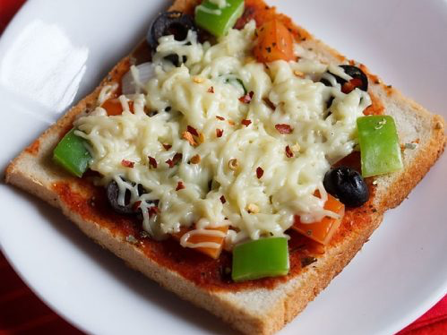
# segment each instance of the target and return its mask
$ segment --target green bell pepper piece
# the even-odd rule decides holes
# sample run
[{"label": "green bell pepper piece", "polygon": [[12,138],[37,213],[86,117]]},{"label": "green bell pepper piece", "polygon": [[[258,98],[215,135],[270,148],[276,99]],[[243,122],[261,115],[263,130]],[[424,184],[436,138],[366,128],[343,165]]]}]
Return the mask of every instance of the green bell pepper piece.
[{"label": "green bell pepper piece", "polygon": [[278,237],[271,237],[247,242],[236,246],[233,251],[232,278],[235,281],[241,281],[258,279],[260,278],[287,275],[289,268],[289,262],[288,243],[286,238]]},{"label": "green bell pepper piece", "polygon": [[195,14],[195,21],[198,26],[206,30],[217,37],[224,36],[228,31],[228,30],[234,26],[238,18],[243,14],[244,8],[244,0],[226,0],[226,7],[220,8],[209,0],[205,0],[200,5],[196,7]]},{"label": "green bell pepper piece", "polygon": [[57,145],[53,152],[53,160],[74,176],[82,177],[83,173],[87,170],[90,163],[92,159],[92,157],[86,146],[86,140],[74,134],[75,129],[74,128],[68,132]]},{"label": "green bell pepper piece", "polygon": [[357,119],[357,125],[361,156],[361,167],[363,177],[367,177],[385,174],[399,170],[403,167],[398,136],[394,120],[391,116],[365,116]]}]

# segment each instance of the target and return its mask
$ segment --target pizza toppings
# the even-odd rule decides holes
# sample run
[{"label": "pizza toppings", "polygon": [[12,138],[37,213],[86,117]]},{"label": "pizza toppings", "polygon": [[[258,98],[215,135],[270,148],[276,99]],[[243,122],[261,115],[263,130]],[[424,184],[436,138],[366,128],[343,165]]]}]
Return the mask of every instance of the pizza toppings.
[{"label": "pizza toppings", "polygon": [[192,165],[193,164],[199,164],[201,162],[201,158],[200,155],[196,155],[192,157],[190,161]]},{"label": "pizza toppings", "polygon": [[184,40],[190,30],[196,30],[193,18],[189,15],[183,13],[179,11],[170,11],[168,12],[161,12],[157,18],[153,22],[150,28],[146,37],[148,43],[154,51],[158,45],[161,37],[169,35],[173,35],[174,39],[180,41]]},{"label": "pizza toppings", "polygon": [[150,156],[148,156],[149,162],[149,166],[155,169],[157,168],[158,164],[155,158]]},{"label": "pizza toppings", "polygon": [[262,178],[263,174],[264,174],[264,170],[260,167],[257,167],[256,171],[256,175],[258,179]]},{"label": "pizza toppings", "polygon": [[136,163],[128,160],[124,159],[121,161],[121,165],[127,168],[134,168],[135,164]]},{"label": "pizza toppings", "polygon": [[341,85],[341,91],[346,94],[348,94],[357,88],[361,90],[366,92],[368,89],[368,79],[365,73],[360,68],[353,65],[341,65],[337,68],[332,68],[321,78],[320,82],[327,86],[333,86],[337,83]]},{"label": "pizza toppings", "polygon": [[321,220],[308,223],[301,222],[301,218],[299,216],[295,216],[295,222],[293,226],[293,229],[315,241],[324,245],[328,244],[340,225],[345,211],[345,206],[338,200],[334,197],[328,194],[328,198],[323,207],[329,212],[331,216],[324,216]]},{"label": "pizza toppings", "polygon": [[362,176],[354,169],[345,166],[342,166],[329,170],[324,177],[324,186],[327,192],[334,196],[347,206],[352,207],[361,207],[369,198],[369,190]]},{"label": "pizza toppings", "polygon": [[181,190],[185,188],[185,186],[182,181],[179,181],[177,184],[177,186],[175,190],[177,191]]},{"label": "pizza toppings", "polygon": [[78,177],[82,177],[82,176],[88,168],[92,159],[91,153],[87,148],[87,141],[81,137],[75,134],[75,129],[71,129],[61,140],[53,151],[53,160],[71,174]]},{"label": "pizza toppings", "polygon": [[396,126],[392,116],[365,116],[357,119],[358,134],[361,154],[361,160],[362,176],[367,177],[385,174],[399,170],[403,168],[402,158]]},{"label": "pizza toppings", "polygon": [[136,188],[136,192],[132,189],[128,189],[125,184],[121,178],[117,178],[109,183],[106,189],[107,198],[110,205],[114,211],[120,214],[129,215],[136,215],[138,207],[134,205],[138,202],[133,201],[141,194],[144,193],[141,188],[138,192],[138,187]]},{"label": "pizza toppings", "polygon": [[[158,17],[166,26],[157,40],[153,56],[154,75],[132,94],[120,97],[118,101],[128,104],[130,113],[105,113],[99,109],[78,119],[75,123],[79,133],[87,142],[92,153],[91,169],[100,172],[103,185],[112,180],[117,185],[107,187],[116,192],[120,206],[134,205],[143,218],[143,229],[152,237],[157,239],[169,235],[179,239],[184,247],[208,250],[204,253],[217,258],[223,248],[236,250],[244,242],[252,240],[261,244],[285,242],[263,242],[277,239],[286,241],[288,230],[293,228],[323,244],[329,241],[342,219],[344,204],[325,191],[322,180],[332,164],[351,153],[357,144],[356,120],[371,102],[360,72],[351,67],[328,66],[299,53],[290,32],[279,20],[268,21],[257,30],[253,21],[240,30],[228,29],[213,43],[202,44],[194,27],[184,32],[188,19],[172,12]],[[266,272],[265,267],[237,270],[233,280],[251,279],[288,273],[283,262]],[[208,5],[218,6],[214,0],[205,0],[201,12],[209,11]],[[212,8],[215,17],[221,15],[229,6]],[[138,185],[149,191],[138,193]],[[183,65],[174,68],[172,59]],[[279,252],[279,258],[283,261],[284,254]],[[250,251],[244,257],[253,257]],[[377,123],[380,128],[387,124]],[[230,4],[237,1],[224,0]]]},{"label": "pizza toppings", "polygon": [[239,163],[237,159],[234,158],[229,160],[228,165],[229,169],[235,171],[239,167]]},{"label": "pizza toppings", "polygon": [[178,240],[183,247],[192,248],[212,258],[217,259],[222,251],[228,229],[228,226],[223,226],[219,227],[202,229],[204,228],[197,228],[193,229],[182,227],[179,232],[173,233],[172,235],[174,239]]},{"label": "pizza toppings", "polygon": [[188,131],[186,131],[182,133],[182,138],[189,142],[190,145],[192,146],[196,146],[197,144],[197,143],[194,138],[192,133]]},{"label": "pizza toppings", "polygon": [[291,134],[293,132],[293,128],[290,125],[286,124],[276,124],[275,127],[277,131],[281,134]]},{"label": "pizza toppings", "polygon": [[293,37],[291,33],[280,20],[274,18],[274,20],[264,23],[258,31],[258,37],[257,44],[254,49],[253,52],[256,58],[259,62],[268,63],[280,60],[291,61],[296,59],[293,48],[294,44],[293,41]]},{"label": "pizza toppings", "polygon": [[292,150],[288,144],[285,148],[285,152],[287,157],[290,158],[294,157],[294,154]]},{"label": "pizza toppings", "polygon": [[290,266],[289,261],[289,255],[287,239],[279,237],[271,237],[247,242],[236,246],[233,251],[232,278],[235,281],[239,281],[252,280],[267,277],[281,276],[287,274]]},{"label": "pizza toppings", "polygon": [[241,124],[247,127],[252,123],[252,121],[247,119],[243,119],[241,122]]},{"label": "pizza toppings", "polygon": [[243,96],[239,98],[239,101],[243,103],[248,104],[250,103],[254,95],[254,93],[255,92],[251,91],[249,92]]},{"label": "pizza toppings", "polygon": [[221,37],[227,34],[230,29],[234,26],[236,22],[243,13],[244,9],[244,0],[226,0],[219,2],[225,5],[219,6],[215,0],[205,0],[195,8],[195,21],[198,26],[206,30],[215,36]]},{"label": "pizza toppings", "polygon": [[172,168],[178,164],[182,159],[183,155],[180,153],[176,153],[172,158],[166,161],[166,164],[168,164],[169,168]]},{"label": "pizza toppings", "polygon": [[[356,90],[347,95],[342,92],[340,87],[326,87],[316,81],[330,68],[312,60],[284,62],[280,61],[263,64],[253,60],[253,46],[256,42],[254,22],[250,22],[241,31],[231,29],[213,45],[205,46],[198,41],[197,32],[189,30],[184,40],[180,41],[170,36],[162,36],[153,58],[156,74],[140,89],[143,93],[118,98],[133,103],[133,112],[110,117],[98,110],[77,120],[76,125],[92,147],[93,162],[91,168],[101,174],[106,181],[116,178],[118,173],[125,179],[129,189],[139,183],[151,191],[138,199],[143,215],[143,228],[154,237],[171,234],[176,226],[190,226],[198,220],[205,226],[229,219],[228,245],[235,245],[244,238],[255,239],[268,236],[284,236],[293,223],[293,215],[299,215],[304,223],[320,221],[327,213],[320,198],[312,195],[317,188],[325,192],[321,181],[331,164],[350,153],[355,145],[355,120],[371,101],[366,93]],[[165,60],[169,54],[188,59],[183,66],[175,68]],[[153,199],[157,199],[162,210],[155,216],[146,215]],[[117,168],[116,164],[124,159],[133,162],[148,162],[148,164],[135,164],[132,169]],[[328,117],[325,101],[329,95],[334,96],[333,107]],[[222,60],[231,65],[231,69],[221,69]],[[187,184],[188,192],[180,192]],[[296,179],[296,184],[285,182]],[[331,73],[339,73],[330,67]],[[299,168],[290,168],[295,163]],[[211,86],[214,93],[209,95]]]}]

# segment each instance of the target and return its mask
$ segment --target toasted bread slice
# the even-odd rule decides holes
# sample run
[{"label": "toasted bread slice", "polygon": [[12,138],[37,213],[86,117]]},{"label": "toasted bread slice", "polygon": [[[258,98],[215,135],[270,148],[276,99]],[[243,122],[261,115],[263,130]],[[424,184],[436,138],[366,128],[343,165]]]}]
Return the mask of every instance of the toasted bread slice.
[{"label": "toasted bread slice", "polygon": [[[413,150],[403,150],[404,170],[376,178],[377,184],[374,188],[374,197],[362,218],[363,224],[355,222],[350,229],[346,229],[334,239],[315,263],[294,276],[290,276],[273,287],[249,287],[239,290],[217,290],[195,283],[171,267],[167,266],[145,250],[142,246],[128,241],[125,234],[114,229],[114,223],[108,219],[86,213],[84,204],[91,200],[91,187],[86,181],[70,177],[52,162],[52,151],[58,142],[71,126],[76,116],[95,105],[102,86],[112,83],[127,70],[132,54],[118,63],[97,89],[81,101],[18,156],[7,168],[6,181],[34,194],[54,206],[59,208],[88,236],[121,258],[129,265],[178,295],[183,299],[188,300],[218,316],[243,333],[252,334],[273,334],[289,322],[347,265],[380,224],[385,211],[398,205],[425,175],[444,150],[446,139],[444,132],[444,120],[439,116],[432,114],[394,89],[386,86],[378,79],[370,81],[370,92],[380,100],[386,113],[395,119],[401,143],[419,143]],[[309,36],[301,45],[312,51],[318,59],[326,63],[338,64],[346,58],[309,35],[300,28],[296,28]],[[197,1],[193,0],[177,0],[170,9],[190,12]],[[76,202],[68,201],[59,188],[61,184],[77,196]],[[249,1],[264,5],[261,1]]]}]

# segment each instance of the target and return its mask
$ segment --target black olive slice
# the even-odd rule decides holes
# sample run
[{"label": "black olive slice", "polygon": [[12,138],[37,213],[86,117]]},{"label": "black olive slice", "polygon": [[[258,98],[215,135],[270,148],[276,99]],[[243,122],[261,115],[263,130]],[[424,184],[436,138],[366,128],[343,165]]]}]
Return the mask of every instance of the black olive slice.
[{"label": "black olive slice", "polygon": [[349,207],[361,207],[369,198],[369,190],[362,176],[354,169],[345,166],[341,166],[330,170],[325,175],[323,183],[326,191],[340,200],[344,204]]},{"label": "black olive slice", "polygon": [[120,214],[127,214],[125,215],[135,214],[135,211],[133,209],[133,204],[130,203],[130,191],[126,190],[125,199],[125,205],[121,206],[118,202],[119,191],[119,187],[116,181],[113,181],[108,184],[106,191],[107,195],[108,202],[115,211],[116,212]]},{"label": "black olive slice", "polygon": [[[348,92],[344,93],[348,93],[354,88],[359,88],[360,90],[367,91],[368,87],[368,80],[366,74],[359,68],[355,66],[349,65],[341,65],[340,67],[344,69],[345,73],[355,79],[355,82],[353,83],[354,87],[350,91],[347,87]],[[329,72],[342,87],[349,82],[346,80],[330,72]],[[325,78],[323,78],[319,81],[326,86],[331,86],[331,83]]]},{"label": "black olive slice", "polygon": [[179,11],[172,11],[168,12],[161,12],[153,22],[147,34],[146,38],[153,51],[155,50],[158,45],[158,41],[160,37],[170,35],[174,35],[175,40],[182,40],[186,39],[189,30],[196,30],[196,27],[194,23],[194,19],[190,15],[184,14]]},{"label": "black olive slice", "polygon": [[186,56],[182,56],[182,58],[180,62],[180,57],[176,54],[171,54],[169,55],[164,57],[164,59],[170,61],[175,67],[179,67],[181,64],[186,62],[187,61],[187,57]]},{"label": "black olive slice", "polygon": [[[359,68],[355,66],[349,65],[341,65],[340,67],[344,69],[346,74],[350,76],[354,79],[360,79],[361,83],[361,85],[356,87],[364,91],[367,91],[368,87],[368,80],[366,74]],[[341,83],[342,85],[345,83]]]},{"label": "black olive slice", "polygon": [[[108,185],[106,189],[107,198],[110,205],[116,212],[120,214],[131,215],[135,215],[138,211],[135,210],[134,205],[130,203],[130,199],[131,195],[129,190],[126,190],[125,199],[125,206],[118,204],[119,187],[116,181],[111,181]],[[138,186],[138,190],[139,196],[147,192],[140,183]]]}]

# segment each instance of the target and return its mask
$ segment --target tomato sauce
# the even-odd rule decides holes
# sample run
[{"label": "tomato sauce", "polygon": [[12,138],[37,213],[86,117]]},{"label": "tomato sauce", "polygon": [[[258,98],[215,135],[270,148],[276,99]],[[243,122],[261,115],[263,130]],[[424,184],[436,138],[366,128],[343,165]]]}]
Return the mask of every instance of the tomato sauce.
[{"label": "tomato sauce", "polygon": [[27,147],[26,147],[25,151],[31,154],[32,155],[36,156],[38,154],[40,146],[40,141],[41,140],[37,139],[32,144]]}]

